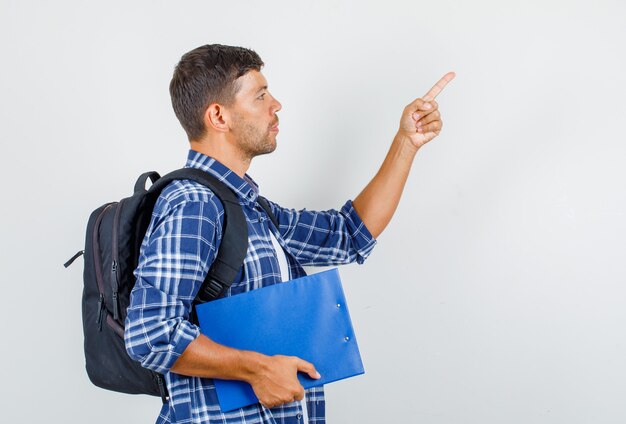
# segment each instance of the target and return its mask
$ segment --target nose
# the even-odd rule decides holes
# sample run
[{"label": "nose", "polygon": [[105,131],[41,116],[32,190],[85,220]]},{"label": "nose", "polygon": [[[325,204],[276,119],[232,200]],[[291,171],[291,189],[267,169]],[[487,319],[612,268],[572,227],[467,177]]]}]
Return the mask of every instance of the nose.
[{"label": "nose", "polygon": [[275,98],[274,99],[274,109],[273,107],[274,113],[275,113],[281,110],[282,108],[282,106],[280,102]]}]

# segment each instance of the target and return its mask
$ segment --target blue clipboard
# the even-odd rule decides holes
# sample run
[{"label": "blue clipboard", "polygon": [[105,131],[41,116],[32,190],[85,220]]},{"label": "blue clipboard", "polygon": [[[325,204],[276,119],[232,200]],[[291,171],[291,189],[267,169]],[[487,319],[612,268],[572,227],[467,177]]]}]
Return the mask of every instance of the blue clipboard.
[{"label": "blue clipboard", "polygon": [[[365,373],[337,269],[327,271],[229,297],[198,305],[196,309],[202,333],[214,341],[229,347],[255,351],[270,355],[280,354],[299,357],[314,364],[321,376],[319,380],[312,379],[302,373],[298,373],[298,378],[305,389],[318,386]],[[259,402],[250,385],[242,381],[214,379],[221,410],[226,412]]]}]

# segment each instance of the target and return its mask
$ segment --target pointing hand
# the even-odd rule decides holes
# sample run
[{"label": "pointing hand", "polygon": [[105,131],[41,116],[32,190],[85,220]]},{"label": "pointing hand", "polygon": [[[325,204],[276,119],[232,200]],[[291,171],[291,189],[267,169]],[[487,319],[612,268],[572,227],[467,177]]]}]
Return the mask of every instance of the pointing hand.
[{"label": "pointing hand", "polygon": [[438,109],[438,105],[435,99],[445,87],[455,76],[455,72],[450,72],[445,75],[421,98],[416,99],[404,109],[400,124],[399,132],[409,138],[415,147],[419,148],[434,138],[440,133],[442,126],[441,114]]}]

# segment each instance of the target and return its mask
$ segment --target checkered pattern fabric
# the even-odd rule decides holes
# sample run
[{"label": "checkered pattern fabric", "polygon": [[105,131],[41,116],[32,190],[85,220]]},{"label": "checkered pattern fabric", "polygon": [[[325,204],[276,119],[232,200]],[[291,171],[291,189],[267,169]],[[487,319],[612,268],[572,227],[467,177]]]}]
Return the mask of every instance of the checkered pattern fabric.
[{"label": "checkered pattern fabric", "polygon": [[[269,409],[258,404],[226,413],[220,411],[213,379],[183,376],[168,371],[185,349],[200,333],[199,328],[188,320],[193,301],[215,256],[222,237],[223,206],[209,189],[195,182],[185,180],[173,182],[164,189],[156,203],[150,224],[142,244],[139,263],[135,273],[137,280],[131,295],[131,301],[126,322],[125,340],[128,353],[145,367],[165,375],[170,398],[162,408],[156,423],[255,423],[302,424],[302,405],[296,402]],[[249,176],[242,178],[217,161],[195,151],[190,151],[186,166],[201,169],[220,179],[236,193],[247,220],[249,235],[249,245],[242,272],[224,296],[230,296],[282,282],[275,250],[270,237],[271,230],[284,250],[288,261],[291,279],[306,275],[301,266],[325,266],[364,261],[376,243],[349,201],[340,209],[321,212],[287,209],[269,202],[279,223],[278,230],[257,202],[259,188]],[[308,389],[306,399],[310,423],[325,423],[325,402],[323,388]]]}]

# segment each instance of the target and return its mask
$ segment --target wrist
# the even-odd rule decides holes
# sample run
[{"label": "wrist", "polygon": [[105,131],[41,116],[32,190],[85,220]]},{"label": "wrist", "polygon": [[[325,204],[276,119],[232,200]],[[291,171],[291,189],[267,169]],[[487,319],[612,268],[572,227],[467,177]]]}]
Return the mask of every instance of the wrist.
[{"label": "wrist", "polygon": [[398,130],[394,138],[394,143],[397,147],[399,151],[402,155],[410,155],[414,156],[419,149],[411,139],[408,135]]},{"label": "wrist", "polygon": [[242,372],[243,374],[241,379],[246,382],[252,385],[252,383],[264,372],[267,367],[267,356],[257,352],[251,351],[240,351],[241,355]]}]

